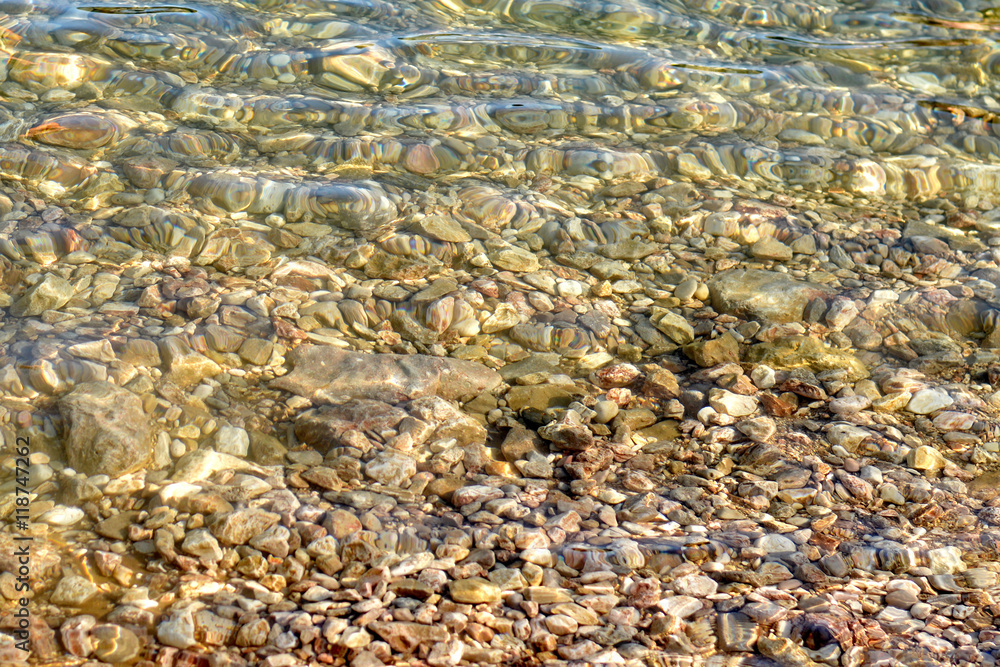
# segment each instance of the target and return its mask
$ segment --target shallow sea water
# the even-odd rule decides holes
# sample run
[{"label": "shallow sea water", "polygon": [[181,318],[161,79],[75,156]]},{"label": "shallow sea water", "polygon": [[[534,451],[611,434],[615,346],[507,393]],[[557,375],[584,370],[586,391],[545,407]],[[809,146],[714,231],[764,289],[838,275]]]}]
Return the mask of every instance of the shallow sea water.
[{"label": "shallow sea water", "polygon": [[[145,252],[230,274],[234,291],[281,266],[282,258],[322,258],[329,266],[362,269],[372,279],[407,281],[453,269],[489,279],[492,268],[532,274],[532,253],[567,259],[558,295],[574,301],[586,270],[603,257],[636,261],[628,244],[662,244],[707,233],[724,253],[767,236],[792,244],[806,228],[763,203],[829,220],[826,273],[845,267],[834,248],[851,227],[938,216],[996,241],[1000,228],[991,213],[1000,195],[999,2],[991,1],[738,2],[720,1],[457,0],[262,0],[258,2],[0,2],[0,181],[18,194],[0,204],[0,250],[6,259],[5,289],[30,272],[59,263],[136,266]],[[631,343],[560,321],[546,296],[501,314],[539,313],[512,327],[491,321],[481,297],[440,294],[420,299],[386,290],[340,301],[333,315],[319,307],[281,317],[315,316],[311,339],[296,329],[286,338],[367,350],[400,344],[390,331],[412,327],[419,352],[443,341],[448,350],[474,343],[509,361],[525,350],[558,353],[583,376],[613,358],[649,360],[657,346]],[[115,354],[141,367],[143,355],[242,352],[245,338],[202,320],[200,287],[177,286],[177,340],[147,351],[135,340],[171,334],[165,327],[121,341],[99,324],[73,327],[53,315],[54,330],[6,327],[0,389],[25,401],[50,402],[80,382],[110,377],[103,350],[66,353],[68,347],[111,337]],[[609,565],[622,573],[683,552],[681,542],[613,545],[567,547],[564,554],[594,572]],[[961,337],[990,334],[994,285],[986,284],[983,301],[930,313],[924,326]],[[127,319],[137,314],[115,302],[142,302],[139,289],[112,297],[114,287],[74,273],[74,318],[90,307]],[[655,285],[609,286],[604,297],[625,293],[639,311],[675,292],[672,277]],[[53,420],[8,406],[7,425],[32,426],[39,442],[55,441]],[[328,274],[303,275],[301,267],[282,286],[310,291]],[[955,278],[958,266],[924,264],[922,277]],[[857,272],[898,258],[875,248]],[[744,217],[696,214],[710,194],[715,212],[739,211]],[[87,555],[65,544],[67,566]],[[677,305],[706,289],[696,280]],[[262,311],[281,307],[281,290]]]},{"label": "shallow sea water", "polygon": [[[815,199],[846,197],[855,208],[889,201],[952,198],[974,207],[996,190],[995,69],[1000,63],[993,35],[996,8],[985,2],[738,3],[734,2],[420,2],[351,2],[173,4],[141,6],[108,3],[4,2],[5,124],[3,175],[26,180],[54,196],[83,196],[112,186],[95,182],[121,169],[127,156],[160,154],[192,168],[224,165],[226,170],[186,174],[191,192],[231,212],[296,211],[282,179],[270,189],[258,179],[277,170],[312,180],[345,165],[378,176],[393,174],[414,190],[468,179],[488,187],[543,189],[548,177],[581,183],[678,178]],[[333,200],[378,206],[378,190],[332,192]]]}]

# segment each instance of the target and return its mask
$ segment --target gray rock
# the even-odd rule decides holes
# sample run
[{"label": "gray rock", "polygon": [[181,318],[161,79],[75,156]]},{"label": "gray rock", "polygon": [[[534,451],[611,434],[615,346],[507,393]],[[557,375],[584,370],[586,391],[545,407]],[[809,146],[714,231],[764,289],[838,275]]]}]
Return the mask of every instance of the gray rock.
[{"label": "gray rock", "polygon": [[925,237],[940,239],[946,242],[951,249],[969,252],[979,252],[986,249],[985,245],[978,239],[965,233],[961,230],[955,229],[942,225],[933,224],[925,220],[911,220],[903,230],[903,238],[911,239]]},{"label": "gray rock", "polygon": [[394,403],[426,396],[436,395],[449,400],[467,401],[484,392],[490,391],[500,384],[501,378],[497,372],[475,362],[419,355],[374,355],[340,350],[336,348],[304,345],[294,350],[289,356],[295,366],[292,372],[272,382],[270,386],[308,398],[318,404],[345,398],[369,398]]},{"label": "gray rock", "polygon": [[697,598],[703,598],[716,593],[718,588],[718,583],[709,577],[702,575],[697,575],[694,574],[681,577],[671,583],[670,586],[677,594]]},{"label": "gray rock", "polygon": [[751,373],[751,379],[758,388],[763,389],[768,389],[772,387],[776,384],[776,377],[774,369],[762,364],[755,367]]},{"label": "gray rock", "polygon": [[826,438],[832,445],[841,446],[848,450],[855,450],[862,443],[866,440],[873,437],[873,433],[866,429],[852,424],[842,423],[837,423],[830,426],[826,434]]},{"label": "gray rock", "polygon": [[909,590],[898,589],[888,593],[885,598],[886,604],[903,609],[908,609],[919,602],[919,597]]},{"label": "gray rock", "polygon": [[538,432],[539,436],[551,442],[557,449],[572,451],[584,451],[590,448],[594,443],[593,434],[587,426],[582,423],[580,415],[573,410],[567,410],[561,418],[540,428]]},{"label": "gray rock", "polygon": [[721,389],[714,388],[709,391],[709,404],[718,412],[732,416],[737,417],[747,416],[754,413],[758,406],[758,401],[755,397],[738,394]]},{"label": "gray rock", "polygon": [[517,425],[509,431],[500,446],[500,450],[505,459],[510,462],[527,459],[530,453],[541,453],[544,449],[544,444],[535,432]]},{"label": "gray rock", "polygon": [[773,419],[766,417],[759,417],[757,418],[744,420],[738,423],[737,427],[742,433],[755,442],[767,442],[776,434],[777,427]]},{"label": "gray rock", "polygon": [[842,555],[838,553],[834,553],[821,559],[820,564],[821,568],[829,575],[835,577],[843,577],[847,575],[850,569],[848,564]]},{"label": "gray rock", "polygon": [[438,425],[432,436],[436,439],[443,439],[454,438],[458,446],[462,447],[471,444],[481,444],[485,442],[487,437],[487,432],[484,426],[474,418],[462,412],[456,405],[436,396],[431,396],[414,400],[407,406],[407,410],[411,416],[429,423]]},{"label": "gray rock", "polygon": [[812,299],[828,295],[830,290],[820,285],[794,279],[782,273],[753,269],[734,269],[717,274],[708,284],[713,306],[717,311],[747,319],[783,323],[802,321],[804,308]]},{"label": "gray rock", "polygon": [[796,545],[791,539],[779,534],[769,534],[761,537],[755,541],[754,546],[765,551],[767,553],[779,553],[794,552],[798,549]]},{"label": "gray rock", "polygon": [[647,243],[637,239],[630,239],[614,243],[609,243],[601,246],[600,253],[606,257],[615,260],[621,260],[625,259],[632,260],[640,259],[661,250],[658,244],[652,243]]},{"label": "gray rock", "polygon": [[871,401],[867,396],[856,395],[833,399],[828,406],[831,413],[842,415],[847,415],[854,414],[870,407]]},{"label": "gray rock", "polygon": [[288,555],[290,548],[289,546],[291,537],[289,529],[280,525],[276,525],[271,527],[254,537],[249,542],[250,546],[279,558],[284,558]]},{"label": "gray rock", "polygon": [[197,641],[195,637],[195,625],[191,609],[187,608],[178,612],[174,612],[169,620],[161,621],[157,627],[157,638],[165,645],[183,649],[194,645]]},{"label": "gray rock", "polygon": [[73,468],[88,475],[103,474],[116,477],[138,470],[145,466],[152,456],[154,443],[153,425],[143,408],[139,397],[127,390],[107,382],[83,383],[59,401],[59,409],[65,423],[66,433],[64,444],[68,461]]},{"label": "gray rock", "polygon": [[263,465],[279,465],[284,462],[287,449],[278,439],[270,435],[257,431],[251,431],[249,434],[250,442],[248,450],[248,456],[254,462]]},{"label": "gray rock", "polygon": [[359,510],[367,510],[379,505],[387,505],[393,508],[396,504],[396,500],[387,495],[361,490],[354,490],[339,493],[327,497],[332,500],[349,506]]},{"label": "gray rock", "polygon": [[100,590],[98,586],[84,577],[80,576],[68,576],[62,578],[51,595],[51,603],[71,607],[82,607],[90,600],[99,594]]},{"label": "gray rock", "polygon": [[953,546],[931,549],[927,553],[928,566],[934,574],[953,574],[965,571],[967,568],[962,558],[963,553],[961,549]]},{"label": "gray rock", "polygon": [[852,300],[845,297],[838,297],[833,299],[825,315],[825,319],[829,327],[838,330],[842,329],[852,322],[859,313],[858,309]]},{"label": "gray rock", "polygon": [[187,533],[181,547],[184,552],[203,559],[210,562],[217,562],[222,559],[223,553],[216,538],[207,530],[203,529],[197,529]]},{"label": "gray rock", "polygon": [[907,405],[906,409],[910,412],[917,414],[929,414],[936,411],[945,409],[954,403],[954,401],[945,390],[937,388],[926,388],[915,393]]},{"label": "gray rock", "polygon": [[612,401],[606,400],[601,400],[596,403],[594,407],[595,414],[594,421],[600,424],[608,423],[618,415],[619,411],[619,406]]},{"label": "gray rock", "polygon": [[246,430],[241,428],[226,425],[219,428],[215,435],[215,450],[221,453],[242,457],[247,455],[250,442],[250,437]]},{"label": "gray rock", "polygon": [[172,479],[177,482],[196,482],[207,479],[216,473],[225,470],[230,470],[251,473],[264,476],[271,476],[275,471],[247,461],[241,458],[207,449],[199,449],[185,455],[177,461]]},{"label": "gray rock", "polygon": [[906,499],[896,486],[892,484],[884,484],[879,490],[879,494],[883,501],[896,505],[901,506],[905,505]]},{"label": "gray rock", "polygon": [[543,456],[535,452],[531,452],[526,460],[518,460],[514,462],[515,467],[526,477],[532,477],[546,479],[552,478],[554,474],[554,469],[551,463]]}]

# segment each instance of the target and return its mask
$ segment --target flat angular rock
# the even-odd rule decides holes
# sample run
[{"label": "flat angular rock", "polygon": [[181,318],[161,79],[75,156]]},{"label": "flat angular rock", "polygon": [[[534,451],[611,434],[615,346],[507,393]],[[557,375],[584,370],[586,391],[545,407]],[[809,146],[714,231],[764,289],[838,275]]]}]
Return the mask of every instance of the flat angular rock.
[{"label": "flat angular rock", "polygon": [[210,526],[211,533],[224,545],[231,546],[244,544],[277,523],[280,518],[278,514],[259,509],[241,509],[219,516]]},{"label": "flat angular rock", "polygon": [[51,596],[52,603],[69,607],[81,607],[101,592],[97,585],[82,576],[69,576],[61,579]]},{"label": "flat angular rock", "polygon": [[462,228],[461,224],[451,218],[443,216],[429,216],[414,223],[414,230],[424,235],[439,241],[462,243],[467,242],[471,240],[469,233]]},{"label": "flat angular rock", "polygon": [[555,407],[568,407],[570,403],[582,396],[583,392],[573,385],[539,384],[526,386],[514,386],[507,392],[506,397],[508,407],[517,412],[525,408],[533,408],[539,410]]},{"label": "flat angular rock", "polygon": [[159,351],[165,371],[164,378],[182,388],[188,388],[197,384],[207,377],[213,377],[222,371],[222,367],[213,360],[190,348],[186,341],[177,337],[169,337],[159,342]]},{"label": "flat angular rock", "polygon": [[452,599],[459,603],[475,604],[496,602],[500,601],[500,588],[494,583],[480,577],[472,577],[472,578],[453,581],[449,583],[449,589]]},{"label": "flat angular rock", "polygon": [[779,534],[769,534],[761,537],[756,540],[754,546],[765,551],[767,553],[788,553],[797,551],[796,544],[790,539]]},{"label": "flat angular rock", "polygon": [[470,503],[477,502],[483,503],[491,500],[503,497],[504,493],[501,489],[482,485],[471,485],[460,488],[454,491],[452,502],[457,508]]},{"label": "flat angular rock", "polygon": [[919,470],[941,470],[948,463],[941,453],[933,447],[928,445],[922,445],[911,450],[907,456],[907,465],[912,468]]},{"label": "flat angular rock", "polygon": [[343,483],[339,476],[334,469],[324,466],[317,466],[301,472],[300,475],[302,479],[324,489],[331,490],[336,490],[342,487]]},{"label": "flat angular rock", "polygon": [[734,363],[739,361],[739,345],[735,338],[728,332],[715,339],[696,341],[682,347],[684,354],[702,368],[707,368],[727,363]]},{"label": "flat angular rock", "polygon": [[341,503],[360,510],[367,510],[379,505],[387,505],[393,508],[396,504],[396,500],[387,495],[361,490],[352,490],[354,491],[341,492],[334,494],[328,494],[323,496],[330,500]]},{"label": "flat angular rock", "polygon": [[433,439],[443,439],[454,438],[458,446],[464,446],[470,444],[481,444],[486,441],[487,433],[485,427],[477,420],[464,413],[455,405],[436,396],[419,398],[409,403],[407,410],[411,416],[437,426],[433,435]]},{"label": "flat angular rock", "polygon": [[375,355],[345,351],[331,347],[301,346],[289,355],[294,365],[292,372],[272,382],[270,386],[308,398],[315,403],[328,403],[345,398],[365,398],[393,403],[434,395],[451,400],[466,401],[495,388],[501,381],[499,373],[475,362],[419,355]]},{"label": "flat angular rock", "polygon": [[761,259],[767,259],[783,261],[790,260],[793,255],[792,249],[781,242],[771,237],[766,237],[758,241],[751,246],[751,255],[756,258]]},{"label": "flat angular rock", "polygon": [[970,236],[959,230],[944,226],[934,224],[921,220],[911,220],[903,230],[903,238],[910,239],[924,237],[940,239],[946,242],[951,249],[969,252],[980,252],[986,249],[981,240]]},{"label": "flat angular rock", "polygon": [[227,425],[219,428],[215,435],[215,447],[216,451],[238,457],[246,456],[249,448],[250,440],[248,432],[244,429]]},{"label": "flat angular rock", "polygon": [[721,389],[713,388],[709,394],[709,402],[712,408],[721,413],[736,417],[747,416],[754,413],[758,406],[758,400],[754,397],[737,394]]},{"label": "flat angular rock", "polygon": [[535,254],[525,249],[516,246],[506,245],[507,246],[498,247],[488,251],[487,256],[496,268],[503,270],[507,270],[517,272],[533,272],[538,270],[539,266],[538,259]]},{"label": "flat angular rock", "polygon": [[367,627],[387,642],[393,650],[403,653],[411,652],[421,645],[431,645],[449,640],[449,633],[443,625],[426,625],[408,622],[375,622],[370,623]]},{"label": "flat angular rock", "polygon": [[542,453],[545,449],[545,445],[535,432],[518,425],[511,429],[500,446],[500,450],[505,459],[510,462],[525,459],[532,453]]},{"label": "flat angular rock", "polygon": [[693,574],[681,577],[670,584],[671,589],[680,595],[688,596],[696,598],[702,598],[710,595],[714,595],[717,591],[718,585],[714,580],[706,576]]},{"label": "flat angular rock", "polygon": [[176,464],[171,479],[176,482],[183,482],[192,483],[207,479],[216,473],[225,470],[251,473],[264,476],[268,476],[274,473],[274,469],[269,469],[232,455],[214,451],[209,449],[198,449],[183,456]]},{"label": "flat angular rock", "polygon": [[48,274],[20,297],[10,308],[11,315],[18,317],[34,317],[40,315],[49,310],[57,310],[67,303],[73,294],[73,287],[68,281],[56,275]]},{"label": "flat angular rock", "polygon": [[802,320],[805,307],[812,299],[829,295],[831,291],[821,285],[797,280],[785,274],[755,269],[734,269],[717,274],[708,283],[713,307],[720,312],[748,319],[778,323],[798,322]]},{"label": "flat angular rock", "polygon": [[629,240],[606,244],[600,247],[600,254],[614,260],[634,260],[643,258],[660,250],[660,245],[653,243],[647,243],[637,239],[629,239]]},{"label": "flat angular rock", "polygon": [[694,331],[692,326],[681,316],[667,309],[653,306],[650,321],[654,327],[664,334],[674,342],[679,345],[684,345],[694,341]]},{"label": "flat angular rock", "polygon": [[784,338],[771,342],[755,344],[749,348],[745,361],[756,364],[765,364],[775,369],[807,368],[815,373],[842,368],[848,372],[845,380],[853,382],[870,376],[867,367],[855,356],[846,351],[828,347],[819,339],[798,335]]},{"label": "flat angular rock", "polygon": [[326,453],[331,447],[350,444],[352,437],[363,431],[377,432],[395,428],[407,415],[406,411],[380,401],[367,399],[358,399],[330,407],[326,406],[304,412],[295,420],[295,432],[298,439],[314,448],[321,453]]},{"label": "flat angular rock", "polygon": [[556,448],[571,451],[584,451],[590,448],[594,443],[594,436],[588,427],[582,423],[578,414],[572,410],[567,410],[563,417],[540,428],[538,434],[543,438],[551,442]]},{"label": "flat angular rock", "polygon": [[406,453],[394,450],[386,450],[377,454],[375,458],[365,466],[365,475],[387,486],[400,486],[418,472],[413,458]]},{"label": "flat angular rock", "polygon": [[68,461],[73,468],[88,475],[103,474],[116,477],[141,469],[152,456],[154,437],[152,422],[142,407],[139,397],[127,390],[107,382],[83,383],[60,400],[59,408],[66,425],[65,448]]},{"label": "flat angular rock", "polygon": [[938,388],[926,388],[915,393],[907,405],[906,409],[910,412],[917,414],[929,414],[936,411],[944,409],[952,405],[954,401],[945,390]]}]

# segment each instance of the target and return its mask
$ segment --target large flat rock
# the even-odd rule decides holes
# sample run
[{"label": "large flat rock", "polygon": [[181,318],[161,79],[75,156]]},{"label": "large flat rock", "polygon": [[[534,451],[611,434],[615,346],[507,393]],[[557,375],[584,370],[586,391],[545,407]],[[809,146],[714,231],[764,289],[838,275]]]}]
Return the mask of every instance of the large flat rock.
[{"label": "large flat rock", "polygon": [[722,272],[708,282],[713,308],[720,312],[751,320],[779,323],[797,322],[802,320],[805,307],[814,298],[832,296],[831,290],[821,285],[795,279],[783,273],[754,269],[735,269]]},{"label": "large flat rock", "polygon": [[790,336],[776,341],[756,344],[748,349],[746,359],[750,363],[767,365],[776,369],[807,368],[815,373],[831,370],[841,369],[846,371],[848,381],[855,382],[870,376],[866,365],[848,351],[829,347],[820,340],[806,336]]},{"label": "large flat rock", "polygon": [[501,377],[497,372],[475,362],[421,355],[368,354],[318,346],[301,346],[290,354],[294,367],[292,372],[271,382],[271,386],[308,398],[315,403],[329,403],[351,398],[373,399],[390,403],[396,403],[426,396],[435,396],[458,401],[467,401],[500,385]]},{"label": "large flat rock", "polygon": [[69,464],[76,470],[89,475],[106,474],[114,478],[140,469],[145,466],[152,456],[154,437],[153,425],[138,396],[127,390],[107,382],[91,382],[81,384],[59,401],[59,409],[67,428],[64,443]]}]

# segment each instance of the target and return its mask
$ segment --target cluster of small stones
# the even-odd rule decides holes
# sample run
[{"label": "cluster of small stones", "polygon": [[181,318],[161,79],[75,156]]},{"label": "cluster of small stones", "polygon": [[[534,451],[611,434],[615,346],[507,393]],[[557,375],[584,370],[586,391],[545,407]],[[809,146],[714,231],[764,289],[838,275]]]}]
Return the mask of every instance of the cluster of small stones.
[{"label": "cluster of small stones", "polygon": [[[299,0],[259,22],[232,8],[116,12],[40,0],[0,24],[0,241],[0,502],[0,663],[140,667],[566,665],[701,667],[995,665],[1000,659],[1000,224],[991,78],[998,57],[977,34],[967,47],[977,67],[943,77],[917,70],[876,78],[849,61],[709,73],[630,46],[591,47],[589,32],[554,46],[442,30],[438,15],[509,20],[527,29],[580,31],[576,18],[598,14],[597,37],[677,36],[683,49],[718,45],[745,58],[754,35],[709,21],[600,3],[536,4],[432,2],[433,12],[376,2],[324,3]],[[14,646],[19,599],[14,534],[17,436],[30,438],[32,548],[30,658]],[[761,17],[826,29],[832,10],[785,3]],[[974,95],[980,108],[922,101]],[[738,3],[703,3],[717,13],[751,11]],[[953,27],[920,27],[944,42]],[[457,70],[468,58],[493,69]]]},{"label": "cluster of small stones", "polygon": [[[220,665],[380,664],[419,661],[436,667],[523,659],[597,664],[774,665],[994,664],[999,647],[1000,497],[997,367],[989,315],[998,263],[987,243],[948,233],[954,212],[904,225],[873,217],[852,226],[815,212],[681,184],[646,183],[638,193],[609,200],[623,213],[660,188],[685,196],[688,226],[634,241],[656,249],[630,262],[605,256],[612,244],[555,256],[538,247],[531,267],[424,264],[420,278],[371,278],[355,240],[350,261],[283,251],[254,267],[203,264],[142,249],[115,261],[78,249],[43,264],[23,258],[5,265],[9,313],[4,323],[3,432],[32,438],[33,531],[42,556],[34,588],[33,662],[73,658],[93,664]],[[325,327],[323,303],[343,313],[377,313],[374,301],[464,299],[483,331],[508,307],[512,326],[587,326],[601,345],[582,354],[521,346],[503,329],[469,335],[388,317]],[[8,219],[45,228],[47,219],[92,235],[102,223],[11,190]],[[787,244],[770,235],[748,243],[744,233],[775,221],[804,230]],[[0,590],[13,604],[17,597],[12,569],[0,576]],[[948,277],[925,271],[944,255],[954,269]],[[8,640],[4,660],[24,659]],[[474,231],[474,224],[454,217],[447,224]],[[0,512],[13,516],[13,493]]]}]

